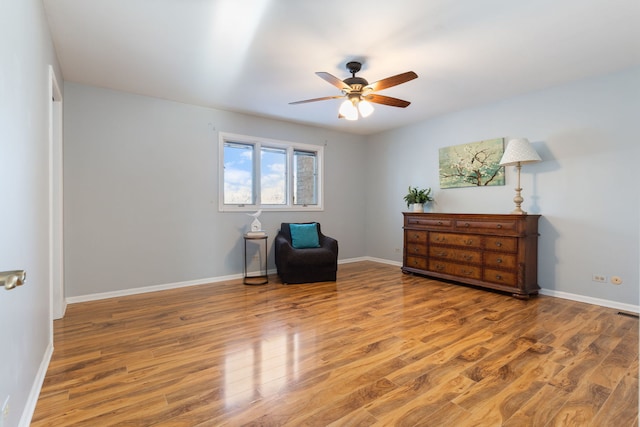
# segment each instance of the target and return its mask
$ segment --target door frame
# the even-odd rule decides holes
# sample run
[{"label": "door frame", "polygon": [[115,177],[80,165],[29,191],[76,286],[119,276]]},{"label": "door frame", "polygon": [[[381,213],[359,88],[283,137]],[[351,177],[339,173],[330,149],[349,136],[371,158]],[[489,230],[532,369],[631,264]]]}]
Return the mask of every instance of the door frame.
[{"label": "door frame", "polygon": [[[64,288],[64,256],[63,233],[63,115],[62,94],[53,67],[49,65],[49,101],[49,200],[49,266],[50,288],[50,310],[51,328],[53,328],[53,320],[63,318],[66,308],[66,304]],[[51,330],[51,338],[53,338],[53,330]]]}]

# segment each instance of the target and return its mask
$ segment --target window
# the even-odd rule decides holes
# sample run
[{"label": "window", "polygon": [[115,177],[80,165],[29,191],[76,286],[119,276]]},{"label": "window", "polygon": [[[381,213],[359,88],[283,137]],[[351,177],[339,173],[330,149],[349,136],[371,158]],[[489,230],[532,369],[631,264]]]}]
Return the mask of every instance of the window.
[{"label": "window", "polygon": [[304,144],[286,142],[224,133],[220,133],[219,143],[220,171],[220,188],[219,211],[247,211],[260,209],[273,210],[322,210],[322,163],[323,147]]}]

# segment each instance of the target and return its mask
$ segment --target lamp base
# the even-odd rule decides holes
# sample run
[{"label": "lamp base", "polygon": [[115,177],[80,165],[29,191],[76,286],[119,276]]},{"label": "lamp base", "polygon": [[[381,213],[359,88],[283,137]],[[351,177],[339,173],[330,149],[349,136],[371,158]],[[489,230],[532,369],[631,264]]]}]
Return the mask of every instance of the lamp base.
[{"label": "lamp base", "polygon": [[516,191],[516,195],[513,200],[516,206],[514,210],[510,213],[513,214],[526,215],[527,213],[528,212],[521,210],[521,205],[524,200],[521,195],[522,188],[516,188],[515,191]]}]

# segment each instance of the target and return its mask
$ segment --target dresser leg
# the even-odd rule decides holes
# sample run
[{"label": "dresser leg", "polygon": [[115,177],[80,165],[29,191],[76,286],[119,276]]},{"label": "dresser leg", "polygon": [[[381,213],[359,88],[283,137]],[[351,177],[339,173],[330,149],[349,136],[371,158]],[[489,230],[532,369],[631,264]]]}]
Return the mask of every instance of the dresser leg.
[{"label": "dresser leg", "polygon": [[512,297],[522,300],[529,300],[531,297],[539,295],[538,294],[538,292],[535,292],[531,294],[518,294],[516,293],[512,294]]}]

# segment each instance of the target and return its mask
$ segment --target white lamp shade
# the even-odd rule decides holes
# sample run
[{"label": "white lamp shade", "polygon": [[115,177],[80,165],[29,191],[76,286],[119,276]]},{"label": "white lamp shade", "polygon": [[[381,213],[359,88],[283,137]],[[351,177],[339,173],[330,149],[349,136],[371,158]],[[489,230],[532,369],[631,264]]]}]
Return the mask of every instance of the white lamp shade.
[{"label": "white lamp shade", "polygon": [[358,111],[357,109],[350,100],[345,100],[341,105],[339,109],[339,114],[343,116],[348,120],[357,120],[358,116]]},{"label": "white lamp shade", "polygon": [[517,138],[509,141],[506,149],[501,159],[499,164],[503,166],[538,162],[542,160],[526,138]]},{"label": "white lamp shade", "polygon": [[361,100],[358,104],[358,109],[362,117],[365,118],[372,114],[374,110],[374,109],[371,103],[365,100]]}]

